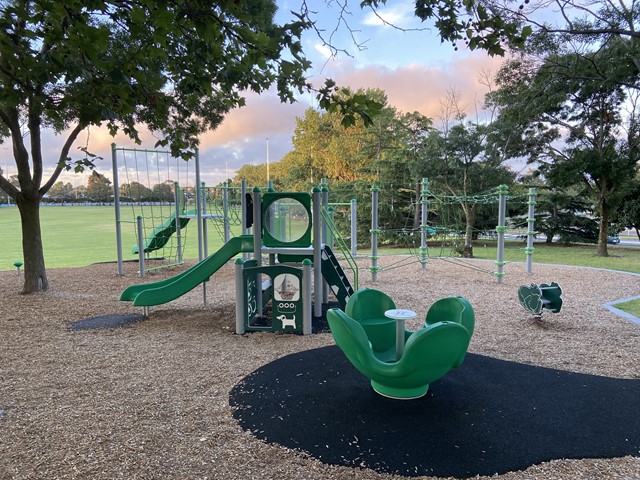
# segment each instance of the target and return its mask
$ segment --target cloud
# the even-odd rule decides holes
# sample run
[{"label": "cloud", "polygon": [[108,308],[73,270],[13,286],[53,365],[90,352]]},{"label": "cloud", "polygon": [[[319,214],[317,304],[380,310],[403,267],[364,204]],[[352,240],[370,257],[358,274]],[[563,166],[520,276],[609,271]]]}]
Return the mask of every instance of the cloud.
[{"label": "cloud", "polygon": [[377,9],[371,11],[363,15],[362,24],[368,27],[388,27],[392,26],[401,28],[406,26],[414,20],[414,13],[412,5],[408,3],[404,3],[396,6]]},{"label": "cloud", "polygon": [[[382,65],[358,66],[355,60],[327,63],[326,75],[333,78],[340,85],[354,88],[380,88],[387,94],[389,104],[402,112],[418,111],[437,121],[441,100],[446,97],[448,88],[456,88],[467,108],[467,114],[473,119],[476,109],[480,108],[486,88],[478,80],[483,68],[495,73],[503,60],[489,57],[481,53],[458,52],[450,61],[431,66],[413,64],[394,68]],[[247,106],[229,113],[219,128],[201,136],[200,154],[203,179],[209,184],[221,181],[245,163],[266,163],[266,139],[269,138],[269,156],[271,162],[278,162],[291,148],[291,139],[294,133],[296,117],[301,117],[312,102],[312,94],[304,95],[297,104],[282,104],[275,93],[269,92],[261,95],[251,94],[247,95]],[[129,148],[153,149],[156,139],[146,128],[141,128],[142,145],[136,146],[134,142],[121,134],[114,138],[110,136],[107,129],[92,127],[88,136],[83,132],[72,149],[73,157],[82,155],[76,147],[87,145],[92,152],[105,158],[98,162],[98,170],[111,178],[111,143],[115,141],[118,146]],[[46,131],[43,138],[43,145],[47,172],[52,172],[65,137]],[[86,182],[66,173],[61,179],[77,184]],[[317,78],[319,84],[325,80]]]},{"label": "cloud", "polygon": [[448,89],[452,88],[459,92],[468,115],[474,115],[481,106],[487,89],[481,82],[480,78],[483,70],[495,73],[503,59],[496,59],[480,54],[458,59],[438,66],[408,65],[391,69],[381,65],[370,65],[360,69],[351,64],[343,64],[329,73],[339,85],[349,86],[353,89],[362,88],[379,88],[387,94],[389,104],[403,112],[418,111],[434,119],[439,115],[441,101],[446,98]]}]

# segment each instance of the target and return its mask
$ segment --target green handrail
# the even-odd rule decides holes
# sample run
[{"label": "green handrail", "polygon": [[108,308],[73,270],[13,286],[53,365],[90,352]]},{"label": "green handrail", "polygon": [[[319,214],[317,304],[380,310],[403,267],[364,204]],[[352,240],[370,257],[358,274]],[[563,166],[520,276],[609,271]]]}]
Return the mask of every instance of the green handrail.
[{"label": "green handrail", "polygon": [[354,291],[358,291],[358,266],[350,252],[350,250],[340,233],[337,229],[329,211],[327,207],[322,207],[321,212],[322,217],[333,236],[335,242],[346,261],[349,266],[348,268],[353,271],[354,278],[353,279],[354,283],[353,287]]}]

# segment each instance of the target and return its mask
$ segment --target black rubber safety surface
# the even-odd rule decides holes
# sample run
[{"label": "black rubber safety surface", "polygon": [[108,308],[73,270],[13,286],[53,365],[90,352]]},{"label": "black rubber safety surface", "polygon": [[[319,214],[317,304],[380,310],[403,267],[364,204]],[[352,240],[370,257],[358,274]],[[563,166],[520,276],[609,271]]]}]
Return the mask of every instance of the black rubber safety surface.
[{"label": "black rubber safety surface", "polygon": [[95,329],[99,329],[103,328],[110,329],[123,327],[142,320],[145,318],[144,315],[138,314],[126,314],[122,315],[115,314],[111,315],[106,315],[87,318],[74,322],[70,325],[69,330],[73,331]]},{"label": "black rubber safety surface", "polygon": [[521,470],[541,462],[564,458],[606,458],[640,454],[640,380],[619,379],[574,373],[511,362],[469,353],[464,364],[431,385],[428,394],[417,400],[392,400],[376,394],[365,377],[355,370],[337,347],[331,346],[289,355],[268,364],[245,377],[230,393],[230,404],[235,408],[234,416],[242,427],[267,442],[301,450],[327,464],[364,467],[380,472],[414,476],[427,475],[462,478]]}]

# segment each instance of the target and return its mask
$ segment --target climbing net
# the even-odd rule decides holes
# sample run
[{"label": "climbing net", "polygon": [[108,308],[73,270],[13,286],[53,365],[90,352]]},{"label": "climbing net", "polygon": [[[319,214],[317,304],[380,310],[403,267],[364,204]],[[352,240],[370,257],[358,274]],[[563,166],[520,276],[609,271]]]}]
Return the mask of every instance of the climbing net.
[{"label": "climbing net", "polygon": [[[503,212],[502,225],[498,225],[500,197],[506,200],[507,189],[503,186],[466,196],[436,194],[428,189],[428,184],[424,180],[418,196],[415,188],[395,189],[396,195],[402,198],[401,193],[405,192],[405,211],[403,217],[403,225],[392,228],[382,220],[377,228],[372,224],[372,244],[379,241],[381,245],[392,244],[406,249],[410,254],[402,256],[395,262],[384,266],[384,270],[403,267],[408,264],[418,261],[424,265],[430,257],[494,275],[503,276],[504,259],[497,260],[498,272],[484,267],[482,262],[474,262],[461,258],[468,238],[472,240],[484,239],[493,240],[498,238],[498,232],[506,232]],[[376,206],[381,205],[377,213],[383,212],[385,208],[394,208],[394,202],[385,198],[384,201],[372,201]],[[377,255],[372,253],[372,273],[383,270],[377,263]],[[467,225],[467,215],[473,218],[473,225]]]},{"label": "climbing net", "polygon": [[[130,254],[138,255],[139,245],[143,245],[145,259],[153,261],[145,266],[146,271],[182,263],[182,257],[187,240],[186,229],[189,219],[182,217],[189,205],[193,205],[194,201],[193,189],[190,185],[189,162],[171,156],[169,151],[117,148],[115,150],[122,171],[119,188],[120,204],[129,206],[130,218],[120,222],[132,224],[134,235],[125,235],[125,241],[135,238],[130,247]],[[185,188],[178,187],[183,184]]]}]

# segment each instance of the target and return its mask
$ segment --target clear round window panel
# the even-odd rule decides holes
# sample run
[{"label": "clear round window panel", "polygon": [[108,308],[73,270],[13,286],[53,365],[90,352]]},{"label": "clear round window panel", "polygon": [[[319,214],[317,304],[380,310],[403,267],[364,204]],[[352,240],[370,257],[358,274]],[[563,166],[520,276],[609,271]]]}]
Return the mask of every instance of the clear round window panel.
[{"label": "clear round window panel", "polygon": [[310,220],[308,212],[304,205],[297,200],[292,198],[285,197],[274,201],[269,206],[264,219],[265,223],[264,228],[276,241],[284,243],[292,243],[302,238],[309,228]]}]

